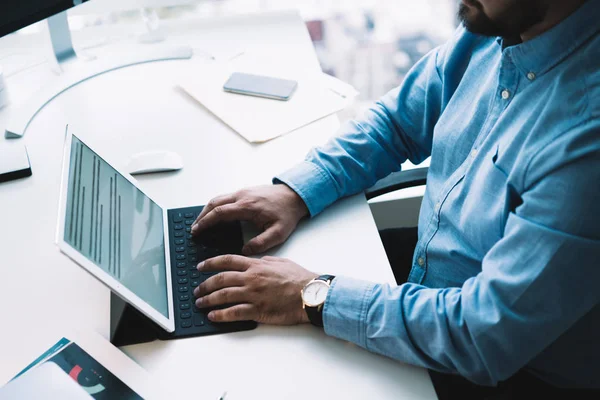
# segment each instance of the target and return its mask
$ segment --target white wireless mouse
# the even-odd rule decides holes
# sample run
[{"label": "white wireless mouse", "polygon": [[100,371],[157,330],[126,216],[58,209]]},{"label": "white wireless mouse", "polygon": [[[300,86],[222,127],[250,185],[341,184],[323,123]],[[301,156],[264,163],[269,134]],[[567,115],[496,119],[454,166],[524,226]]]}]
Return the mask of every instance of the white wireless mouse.
[{"label": "white wireless mouse", "polygon": [[127,167],[128,172],[133,175],[140,174],[144,174],[161,172],[176,171],[183,168],[183,160],[178,154],[168,151],[149,151],[135,154],[131,157]]}]

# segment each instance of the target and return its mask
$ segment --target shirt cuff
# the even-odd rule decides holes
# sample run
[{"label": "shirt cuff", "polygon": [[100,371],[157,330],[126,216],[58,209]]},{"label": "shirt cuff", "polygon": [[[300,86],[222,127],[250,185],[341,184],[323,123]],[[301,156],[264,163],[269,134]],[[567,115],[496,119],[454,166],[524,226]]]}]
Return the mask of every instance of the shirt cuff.
[{"label": "shirt cuff", "polygon": [[305,161],[283,173],[278,175],[273,179],[273,183],[284,183],[297,193],[305,203],[309,211],[311,217],[314,217],[338,199],[338,195],[333,180],[326,172],[316,165],[307,161]]},{"label": "shirt cuff", "polygon": [[327,295],[323,311],[324,330],[327,335],[331,336],[354,343],[362,347],[366,348],[366,320],[370,302],[375,285],[374,283],[367,282],[345,277],[336,277],[333,281]]}]

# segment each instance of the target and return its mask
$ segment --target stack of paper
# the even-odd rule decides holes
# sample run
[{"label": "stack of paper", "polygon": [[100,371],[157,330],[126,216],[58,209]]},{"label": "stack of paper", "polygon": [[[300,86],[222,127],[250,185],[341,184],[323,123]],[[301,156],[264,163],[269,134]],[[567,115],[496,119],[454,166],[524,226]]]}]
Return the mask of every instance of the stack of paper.
[{"label": "stack of paper", "polygon": [[187,77],[179,83],[180,87],[248,141],[254,143],[264,142],[293,131],[345,108],[357,94],[356,90],[351,86],[335,78],[325,74],[299,77],[269,73],[268,76],[297,80],[298,88],[290,100],[284,101],[262,98],[225,92],[222,87],[232,72],[245,72],[262,74],[260,70],[239,68],[234,70],[228,66],[216,63],[206,66],[192,76]]}]

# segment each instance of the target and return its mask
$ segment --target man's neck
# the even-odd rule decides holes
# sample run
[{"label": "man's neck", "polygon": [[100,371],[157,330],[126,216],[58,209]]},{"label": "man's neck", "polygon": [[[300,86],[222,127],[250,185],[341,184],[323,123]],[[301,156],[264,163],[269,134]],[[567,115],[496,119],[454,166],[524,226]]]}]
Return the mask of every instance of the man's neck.
[{"label": "man's neck", "polygon": [[531,27],[520,35],[523,42],[530,40],[538,36],[547,31],[568,17],[586,2],[588,0],[571,0],[567,1],[561,0],[549,1],[546,10],[543,20]]}]

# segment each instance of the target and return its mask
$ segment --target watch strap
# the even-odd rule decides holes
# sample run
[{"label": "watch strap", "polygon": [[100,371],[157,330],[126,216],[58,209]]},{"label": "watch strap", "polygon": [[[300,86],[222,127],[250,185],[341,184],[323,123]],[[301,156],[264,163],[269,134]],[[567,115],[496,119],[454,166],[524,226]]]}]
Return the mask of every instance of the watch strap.
[{"label": "watch strap", "polygon": [[329,284],[331,284],[331,281],[336,277],[332,275],[328,275],[324,274],[326,275],[322,275],[314,279],[317,280],[322,280],[328,283]]}]

